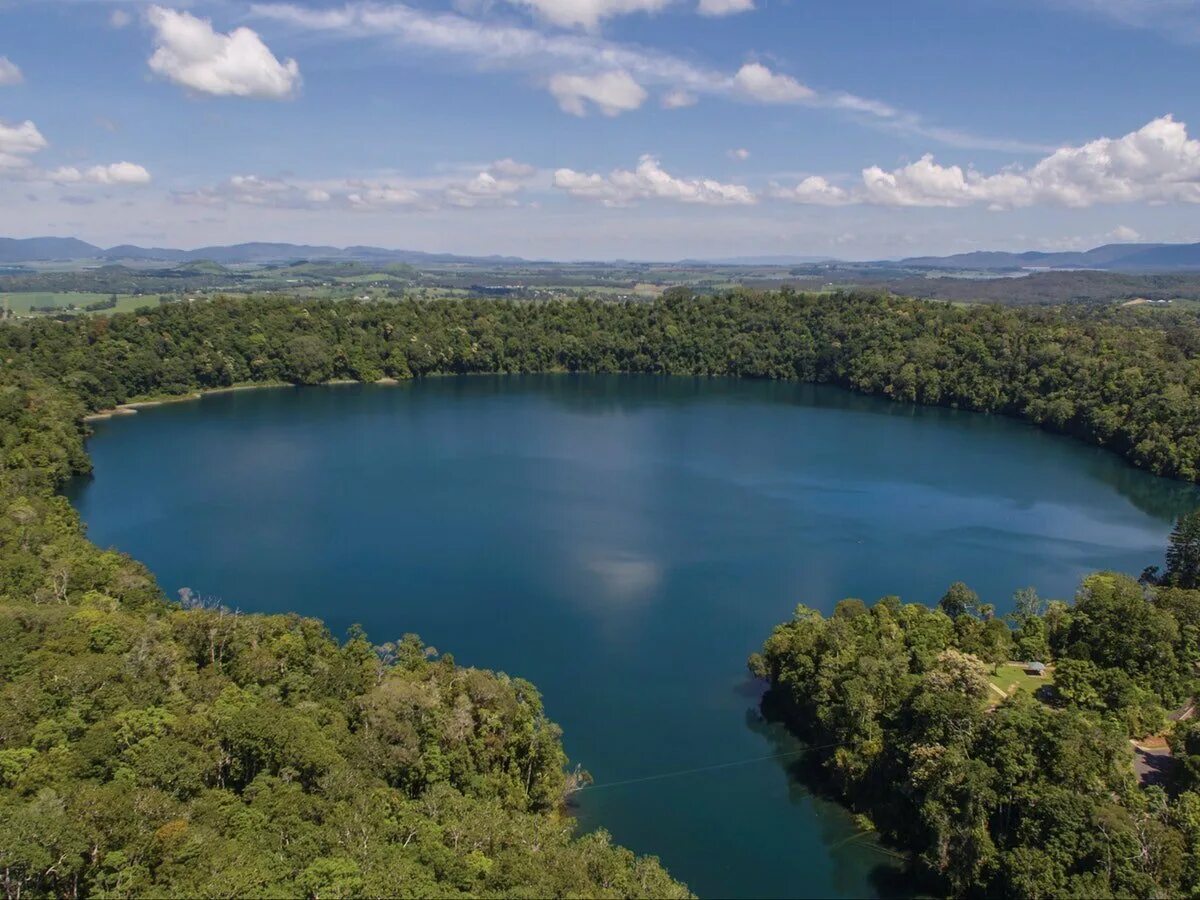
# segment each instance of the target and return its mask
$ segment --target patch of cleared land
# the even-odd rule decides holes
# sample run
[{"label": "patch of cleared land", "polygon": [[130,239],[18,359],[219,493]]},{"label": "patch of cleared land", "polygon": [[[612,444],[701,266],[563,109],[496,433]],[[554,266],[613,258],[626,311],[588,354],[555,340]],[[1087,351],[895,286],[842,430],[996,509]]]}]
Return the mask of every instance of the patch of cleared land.
[{"label": "patch of cleared land", "polygon": [[[113,294],[94,292],[1,292],[0,297],[0,309],[6,304],[14,315],[30,315],[34,308],[52,308],[57,311],[84,312],[86,306],[109,300]],[[157,305],[158,300],[157,296],[126,294],[117,294],[117,306],[101,312],[117,312],[130,311],[145,306]]]},{"label": "patch of cleared land", "polygon": [[1039,689],[1052,683],[1053,679],[1053,666],[1047,667],[1045,676],[1029,675],[1024,668],[1024,663],[1016,662],[1008,662],[999,666],[994,674],[989,675],[989,683],[992,688],[989,697],[989,705],[996,705],[1006,698],[1022,691],[1034,697]]}]

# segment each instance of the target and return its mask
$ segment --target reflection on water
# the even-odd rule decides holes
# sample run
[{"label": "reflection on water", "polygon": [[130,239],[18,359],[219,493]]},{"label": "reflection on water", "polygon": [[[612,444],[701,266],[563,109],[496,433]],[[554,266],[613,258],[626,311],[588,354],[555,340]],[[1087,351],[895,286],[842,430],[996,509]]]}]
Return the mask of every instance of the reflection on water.
[{"label": "reflection on water", "polygon": [[[796,807],[811,807],[821,825],[822,840],[831,856],[842,859],[837,872],[860,872],[865,869],[867,878],[877,896],[884,898],[904,898],[916,896],[915,885],[909,877],[904,857],[882,843],[875,832],[863,829],[833,798],[824,794],[820,771],[816,771],[815,755],[807,751],[807,746],[780,723],[766,719],[757,705],[746,712],[746,728],[763,739],[777,760],[776,764],[786,773],[788,800]],[[857,878],[837,881],[838,894],[852,896],[859,883]],[[753,683],[760,696],[763,685]]]},{"label": "reflection on water", "polygon": [[[1017,426],[1034,431],[1040,438],[1055,442],[1064,439],[1018,421],[984,414],[966,414],[960,411],[891,401],[820,385],[781,381],[754,381],[746,379],[674,377],[646,378],[644,388],[633,393],[623,384],[629,376],[551,377],[543,396],[575,413],[603,416],[634,413],[655,406],[685,405],[691,402],[776,405],[783,404],[885,417],[930,420],[962,432],[988,433],[995,430],[997,418],[1002,420],[1001,428]],[[1168,479],[1146,477],[1146,473],[1128,464],[1111,451],[1072,441],[1077,462],[1090,476],[1111,486],[1143,511],[1155,517],[1174,519],[1196,507],[1198,495],[1194,486]],[[451,392],[463,396],[503,396],[508,389],[494,378],[452,379]],[[546,376],[515,376],[541,378]]]},{"label": "reflection on water", "polygon": [[659,564],[647,558],[638,558],[629,553],[616,556],[592,556],[584,562],[585,568],[597,576],[601,584],[601,591],[616,602],[631,603],[649,599],[662,580],[662,570]]},{"label": "reflection on water", "polygon": [[465,664],[505,670],[541,687],[549,713],[564,726],[568,753],[604,784],[665,772],[692,773],[581,794],[578,813],[585,827],[606,827],[623,845],[654,854],[701,895],[759,897],[859,896],[892,892],[891,861],[837,806],[813,793],[789,757],[714,769],[713,764],[773,757],[800,745],[756,714],[757,699],[745,691],[745,658],[799,602],[828,611],[845,596],[935,602],[951,581],[962,579],[1002,610],[1015,589],[1034,584],[1043,596],[1070,597],[1083,574],[1105,566],[1135,573],[1160,561],[1173,516],[1198,499],[1196,489],[1137,472],[1115,456],[1007,419],[907,406],[820,386],[713,379],[548,376],[441,378],[407,384],[232,393],[153,409],[98,425],[91,446],[97,476],[74,486],[72,495],[94,539],[145,560],[170,595],[184,585],[250,611],[291,611],[323,617],[336,634],[359,622],[379,643],[415,631]]}]

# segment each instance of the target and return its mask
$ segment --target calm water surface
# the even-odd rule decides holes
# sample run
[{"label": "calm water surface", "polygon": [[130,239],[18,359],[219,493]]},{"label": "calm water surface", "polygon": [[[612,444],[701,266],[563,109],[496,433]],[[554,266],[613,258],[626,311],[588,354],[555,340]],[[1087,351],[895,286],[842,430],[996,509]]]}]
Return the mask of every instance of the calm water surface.
[{"label": "calm water surface", "polygon": [[96,476],[71,490],[95,542],[125,550],[149,564],[168,593],[185,586],[251,611],[294,611],[323,618],[336,634],[360,622],[379,643],[412,630],[463,662],[529,678],[542,689],[550,714],[564,726],[569,755],[593,773],[597,787],[579,796],[583,825],[608,828],[623,845],[654,854],[703,897],[861,896],[888,892],[888,855],[860,838],[839,808],[811,796],[789,775],[786,757],[623,785],[616,782],[784,753],[797,745],[756,717],[757,691],[744,675],[744,659],[799,601],[828,611],[839,598],[899,594],[908,601],[935,602],[950,581],[962,579],[1003,610],[1015,589],[1032,584],[1046,597],[1070,597],[1081,575],[1104,566],[1134,573],[1160,560],[1173,515],[1199,500],[1191,488],[1134,471],[1111,455],[1006,419],[899,405],[814,386],[718,380],[549,376],[436,379],[393,387],[357,386],[247,391],[165,406],[97,425],[90,445]]}]

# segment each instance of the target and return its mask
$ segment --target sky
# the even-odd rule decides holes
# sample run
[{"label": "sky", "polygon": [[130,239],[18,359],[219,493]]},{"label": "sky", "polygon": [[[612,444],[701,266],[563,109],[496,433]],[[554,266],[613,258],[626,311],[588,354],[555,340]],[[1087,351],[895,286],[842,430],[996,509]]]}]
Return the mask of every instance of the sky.
[{"label": "sky", "polygon": [[988,249],[1079,249],[1115,241],[1200,241],[1200,0],[556,0],[157,0],[0,0],[0,236],[72,236],[98,244],[191,247],[247,241],[280,241],[555,259],[673,259],[783,256],[876,259]]}]

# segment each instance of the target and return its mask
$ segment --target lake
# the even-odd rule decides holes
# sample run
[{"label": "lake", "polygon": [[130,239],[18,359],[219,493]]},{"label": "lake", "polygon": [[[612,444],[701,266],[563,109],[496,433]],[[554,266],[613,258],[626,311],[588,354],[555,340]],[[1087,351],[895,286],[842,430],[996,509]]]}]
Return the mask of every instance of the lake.
[{"label": "lake", "polygon": [[596,786],[576,796],[583,827],[606,827],[622,845],[657,856],[701,897],[854,897],[890,892],[893,858],[857,832],[841,808],[814,797],[789,775],[798,744],[757,717],[758,687],[746,677],[745,658],[800,601],[828,612],[840,598],[891,595],[930,604],[960,578],[1003,611],[1016,589],[1033,584],[1044,597],[1070,598],[1082,575],[1103,567],[1136,573],[1161,561],[1174,516],[1200,501],[1194,488],[1136,471],[1111,454],[1003,418],[896,404],[827,387],[785,383],[625,376],[514,376],[433,379],[393,386],[361,385],[231,392],[97,423],[90,446],[96,473],[69,490],[96,544],[121,548],[148,564],[169,594],[184,586],[250,612],[292,611],[322,618],[337,635],[360,622],[378,644],[413,631],[463,664],[498,669],[534,681],[574,760],[594,774]]}]

